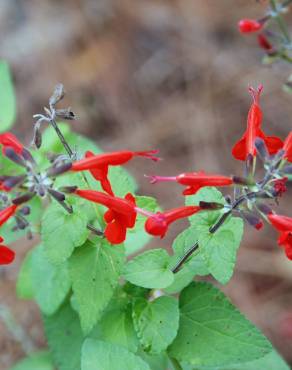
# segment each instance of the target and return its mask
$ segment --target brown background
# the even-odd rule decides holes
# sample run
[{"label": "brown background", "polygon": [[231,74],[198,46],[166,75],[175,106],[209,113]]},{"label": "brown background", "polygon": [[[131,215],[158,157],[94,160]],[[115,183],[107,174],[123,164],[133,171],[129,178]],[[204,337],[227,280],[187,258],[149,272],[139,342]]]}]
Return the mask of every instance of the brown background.
[{"label": "brown background", "polygon": [[[157,196],[164,207],[182,205],[181,189],[173,184],[150,186],[142,175],[145,173],[173,175],[186,171],[203,169],[220,173],[241,173],[243,167],[230,156],[231,146],[243,132],[250,101],[247,86],[263,83],[265,88],[262,100],[266,132],[284,137],[291,129],[292,97],[282,91],[281,86],[290,73],[290,67],[282,63],[271,66],[261,66],[262,51],[258,49],[254,37],[240,35],[235,25],[241,17],[262,17],[266,1],[240,0],[152,0],[25,0],[0,0],[0,57],[9,61],[12,68],[18,100],[18,114],[15,132],[27,143],[31,141],[32,115],[42,110],[55,84],[62,81],[68,91],[66,102],[72,106],[79,119],[71,124],[76,131],[89,136],[106,150],[159,148],[164,161],[157,164],[141,160],[133,161],[128,167],[141,184],[141,193]],[[248,317],[263,329],[266,334],[286,358],[292,361],[292,263],[286,260],[276,244],[276,233],[266,227],[264,231],[258,232],[248,228],[240,250],[235,274],[230,283],[223,289]],[[20,334],[14,333],[0,320],[0,369],[7,370],[32,345],[36,347],[45,346],[38,311],[34,304],[21,301],[15,295],[15,281],[21,260],[29,246],[25,241],[17,246],[17,260],[14,266],[0,269],[1,315],[3,319],[3,304],[10,307],[18,324],[24,329],[27,339],[19,343],[16,339]],[[181,224],[174,227],[163,241],[156,240],[151,246],[169,247],[174,237],[185,226]],[[291,190],[280,203],[281,211],[288,213],[291,203]]]}]

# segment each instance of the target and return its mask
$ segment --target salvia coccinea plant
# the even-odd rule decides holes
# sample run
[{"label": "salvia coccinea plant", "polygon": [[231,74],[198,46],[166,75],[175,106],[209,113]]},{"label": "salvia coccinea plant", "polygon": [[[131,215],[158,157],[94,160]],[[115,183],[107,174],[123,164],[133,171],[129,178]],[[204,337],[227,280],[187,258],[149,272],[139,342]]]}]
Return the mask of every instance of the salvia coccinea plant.
[{"label": "salvia coccinea plant", "polygon": [[[193,277],[211,275],[221,284],[226,284],[232,276],[245,222],[256,230],[261,230],[265,222],[278,232],[278,243],[282,253],[292,260],[292,217],[277,214],[276,208],[279,197],[284,196],[292,171],[292,131],[283,142],[279,137],[265,135],[263,130],[260,103],[261,86],[256,89],[250,88],[252,101],[243,133],[232,149],[232,156],[244,166],[241,174],[225,175],[201,171],[161,176],[157,174],[147,175],[151,182],[163,187],[174,186],[178,189],[177,208],[162,210],[153,197],[138,195],[136,182],[122,167],[130,161],[159,161],[156,150],[122,150],[118,147],[115,152],[104,153],[91,141],[70,131],[70,126],[59,121],[76,119],[70,108],[59,108],[65,89],[59,83],[42,114],[36,114],[32,143],[27,147],[11,132],[1,132],[0,223],[0,264],[5,265],[13,263],[16,254],[12,242],[26,234],[40,243],[27,253],[19,273],[17,292],[20,298],[36,300],[42,313],[48,350],[30,354],[12,369],[18,370],[33,369],[84,370],[251,369],[266,369],[272,363],[287,367],[260,331],[242,315],[217,288],[208,283],[195,281]],[[164,249],[141,250],[152,237],[163,238],[174,223],[186,218],[190,224],[173,242],[171,255]],[[217,188],[223,188],[230,195],[224,196]],[[264,169],[263,176],[258,175],[257,168]]]},{"label": "salvia coccinea plant", "polygon": [[[256,37],[258,46],[263,50],[265,55],[263,59],[263,64],[270,64],[275,62],[281,60],[292,65],[292,41],[288,26],[287,26],[285,18],[286,13],[290,12],[292,1],[288,0],[279,1],[277,0],[270,0],[266,2],[263,2],[263,6],[266,8],[261,17],[257,19],[243,18],[238,23],[238,30],[244,35],[250,35]],[[292,73],[283,86],[284,90],[290,93],[292,92]]]}]

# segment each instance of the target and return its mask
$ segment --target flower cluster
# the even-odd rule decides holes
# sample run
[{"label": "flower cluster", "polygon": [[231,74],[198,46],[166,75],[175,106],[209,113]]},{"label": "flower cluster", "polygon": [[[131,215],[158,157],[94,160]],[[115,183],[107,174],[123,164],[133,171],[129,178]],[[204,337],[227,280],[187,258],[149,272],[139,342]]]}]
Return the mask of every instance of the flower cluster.
[{"label": "flower cluster", "polygon": [[[145,231],[151,235],[163,238],[167,232],[170,225],[177,220],[188,217],[196,213],[223,208],[223,221],[214,227],[213,233],[230,214],[237,214],[258,230],[262,228],[264,218],[268,221],[280,232],[279,245],[284,247],[288,258],[292,259],[292,218],[278,215],[266,204],[266,200],[276,200],[286,191],[288,178],[292,172],[292,166],[288,164],[292,161],[292,131],[284,142],[275,136],[267,136],[262,129],[262,113],[259,100],[263,87],[257,89],[249,88],[253,99],[247,118],[247,126],[243,135],[233,148],[232,153],[235,159],[245,162],[243,176],[212,174],[203,171],[180,174],[176,176],[148,176],[151,183],[166,182],[175,182],[185,187],[182,195],[187,196],[194,194],[204,186],[232,187],[237,189],[235,198],[226,197],[227,202],[225,206],[212,202],[201,201],[199,205],[182,206],[162,212],[153,213],[137,206],[135,196],[129,192],[124,198],[116,196],[108,176],[110,166],[120,166],[137,157],[158,161],[157,151],[132,151],[126,150],[109,153],[95,154],[89,151],[85,153],[84,158],[77,159],[59,129],[55,121],[57,115],[70,119],[75,116],[70,109],[57,110],[55,106],[64,96],[63,89],[59,84],[50,100],[50,109],[46,109],[47,115],[36,115],[37,119],[33,143],[38,149],[42,142],[40,127],[41,122],[49,122],[56,131],[69,155],[50,155],[51,166],[44,171],[40,171],[31,151],[23,146],[13,134],[7,133],[0,135],[3,155],[21,167],[23,171],[18,175],[4,175],[0,177],[0,226],[13,217],[16,223],[14,230],[30,228],[30,224],[25,217],[29,214],[29,206],[25,204],[35,196],[53,198],[69,213],[74,212],[66,197],[78,197],[107,208],[103,216],[105,225],[104,230],[98,230],[88,224],[89,229],[101,237],[105,237],[111,244],[119,244],[125,241],[128,229],[135,227],[138,213],[145,217]],[[88,188],[84,189],[72,184],[60,187],[56,186],[56,178],[70,172],[81,172],[84,176],[88,171],[101,186],[102,191]],[[15,253],[6,246],[0,245],[0,264],[12,263]],[[259,181],[255,178],[256,157],[261,159],[266,170],[264,178]]]}]

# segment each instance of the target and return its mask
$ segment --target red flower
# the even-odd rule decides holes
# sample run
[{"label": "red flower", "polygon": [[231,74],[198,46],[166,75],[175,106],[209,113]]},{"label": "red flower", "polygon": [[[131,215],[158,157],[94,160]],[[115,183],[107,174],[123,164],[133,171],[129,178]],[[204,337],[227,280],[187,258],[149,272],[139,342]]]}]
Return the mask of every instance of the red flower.
[{"label": "red flower", "polygon": [[135,224],[136,220],[137,213],[135,209],[135,199],[133,195],[129,194],[125,195],[125,199],[117,197],[112,196],[107,194],[92,190],[86,190],[76,189],[75,194],[83,198],[88,200],[102,205],[108,208],[108,211],[104,214],[104,218],[107,224],[105,231],[105,235],[109,242],[113,244],[120,244],[125,240],[126,236],[126,232],[127,228],[133,228]]},{"label": "red flower", "polygon": [[[12,263],[15,257],[15,252],[6,246],[2,245],[0,245],[0,265],[6,265]],[[3,239],[1,236],[0,238],[0,243],[4,242],[3,241]]]},{"label": "red flower", "polygon": [[288,180],[288,177],[284,177],[284,178],[274,180],[273,183],[273,187],[275,192],[275,196],[283,196],[281,195],[287,191],[287,189],[286,184]]},{"label": "red flower", "polygon": [[5,155],[4,150],[8,147],[10,147],[14,149],[14,150],[17,154],[21,154],[24,148],[23,146],[13,134],[8,132],[9,133],[6,133],[0,134],[0,144],[4,145],[3,146],[3,152]]},{"label": "red flower", "polygon": [[256,91],[252,88],[249,89],[253,97],[253,102],[248,113],[247,123],[247,127],[246,131],[242,137],[234,146],[232,150],[232,153],[235,158],[239,160],[246,160],[249,154],[255,156],[256,154],[255,141],[257,137],[262,138],[264,141],[270,154],[276,153],[283,145],[282,141],[278,138],[273,136],[266,136],[261,129],[262,117],[262,113],[261,109],[259,105],[259,97],[263,89],[261,84]]},{"label": "red flower", "polygon": [[284,247],[285,249],[286,255],[291,261],[292,259],[292,218],[290,217],[274,214],[273,215],[272,213],[268,215],[268,218],[271,223],[280,233],[278,240],[279,245]]},{"label": "red flower", "polygon": [[183,195],[189,195],[194,194],[201,188],[207,186],[227,186],[232,184],[233,182],[232,178],[230,177],[214,174],[206,174],[202,171],[198,172],[184,173],[174,177],[152,176],[147,176],[153,184],[158,182],[167,181],[174,181],[182,185],[188,186],[183,192]]},{"label": "red flower", "polygon": [[145,224],[145,230],[150,234],[156,236],[164,237],[167,231],[170,224],[179,219],[187,217],[192,215],[200,211],[202,209],[198,206],[185,206],[169,210],[162,213],[158,212],[150,216],[147,220]]},{"label": "red flower", "polygon": [[17,207],[18,206],[14,204],[0,211],[0,226],[2,226],[9,218],[15,214]]},{"label": "red flower", "polygon": [[108,166],[115,166],[124,164],[130,160],[135,156],[140,156],[148,158],[158,162],[159,158],[154,155],[159,151],[153,150],[151,151],[144,151],[140,152],[124,151],[109,153],[94,155],[91,151],[86,152],[85,158],[81,160],[74,162],[72,166],[71,170],[76,172],[80,171],[89,170],[95,179],[101,182],[101,185],[104,191],[111,195],[114,195],[109,181],[107,176],[108,174]]},{"label": "red flower", "polygon": [[273,47],[272,45],[267,38],[263,33],[262,33],[257,36],[259,46],[266,51],[269,52],[273,51]]},{"label": "red flower", "polygon": [[292,130],[287,137],[284,142],[283,149],[285,151],[284,158],[288,160],[290,162],[292,162]]},{"label": "red flower", "polygon": [[251,19],[243,19],[238,22],[238,27],[240,32],[243,33],[251,33],[256,32],[262,29],[264,23],[257,20]]}]

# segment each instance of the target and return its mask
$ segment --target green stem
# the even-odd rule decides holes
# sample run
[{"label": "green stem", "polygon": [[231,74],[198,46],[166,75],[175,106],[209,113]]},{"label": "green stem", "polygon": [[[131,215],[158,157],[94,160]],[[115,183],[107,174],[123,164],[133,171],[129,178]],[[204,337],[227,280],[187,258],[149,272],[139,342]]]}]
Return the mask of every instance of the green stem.
[{"label": "green stem", "polygon": [[279,10],[277,4],[277,0],[270,0],[271,9],[275,12],[276,15],[274,17],[287,43],[291,43],[291,39],[286,25],[282,17],[279,13]]}]

